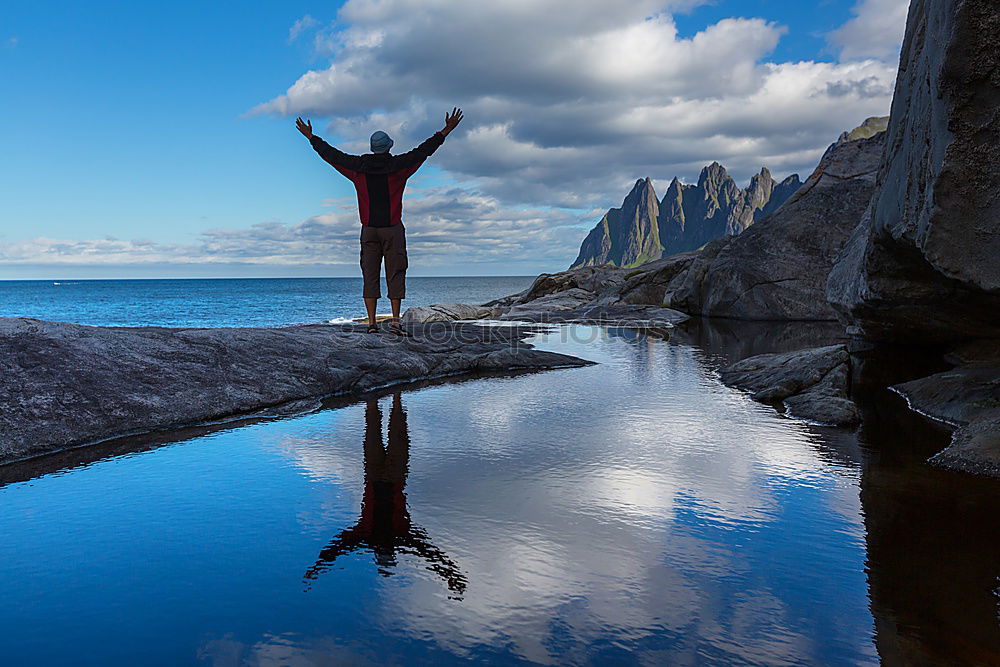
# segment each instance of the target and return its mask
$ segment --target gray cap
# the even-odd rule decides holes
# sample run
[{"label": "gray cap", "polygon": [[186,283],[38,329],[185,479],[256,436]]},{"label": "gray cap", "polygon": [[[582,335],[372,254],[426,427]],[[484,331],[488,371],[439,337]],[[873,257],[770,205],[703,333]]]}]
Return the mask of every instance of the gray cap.
[{"label": "gray cap", "polygon": [[373,153],[385,153],[389,151],[393,145],[393,140],[385,132],[380,130],[372,134],[370,141],[371,149]]}]

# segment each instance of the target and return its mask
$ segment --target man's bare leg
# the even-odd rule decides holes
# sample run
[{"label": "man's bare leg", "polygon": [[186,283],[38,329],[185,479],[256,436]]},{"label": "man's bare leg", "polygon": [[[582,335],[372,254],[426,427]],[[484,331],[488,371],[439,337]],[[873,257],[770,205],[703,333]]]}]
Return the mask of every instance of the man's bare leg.
[{"label": "man's bare leg", "polygon": [[376,326],[376,308],[378,299],[365,297],[364,301],[367,313],[369,326]]},{"label": "man's bare leg", "polygon": [[400,322],[401,299],[390,299],[392,316],[393,323],[398,325]]}]

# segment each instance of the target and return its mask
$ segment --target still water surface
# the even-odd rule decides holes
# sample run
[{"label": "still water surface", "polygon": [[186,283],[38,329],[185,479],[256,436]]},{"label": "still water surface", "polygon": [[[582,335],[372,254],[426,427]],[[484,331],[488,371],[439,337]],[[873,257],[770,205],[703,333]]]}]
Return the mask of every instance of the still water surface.
[{"label": "still water surface", "polygon": [[997,613],[999,485],[933,469],[921,463],[948,435],[885,397],[869,406],[869,419],[859,435],[790,420],[717,382],[717,368],[731,355],[782,347],[781,336],[712,331],[662,341],[624,330],[566,326],[537,337],[537,345],[601,362],[594,367],[421,385],[295,417],[166,435],[0,468],[0,575],[5,597],[0,609],[0,661],[4,664],[532,664],[943,664],[988,664],[1000,655]]}]

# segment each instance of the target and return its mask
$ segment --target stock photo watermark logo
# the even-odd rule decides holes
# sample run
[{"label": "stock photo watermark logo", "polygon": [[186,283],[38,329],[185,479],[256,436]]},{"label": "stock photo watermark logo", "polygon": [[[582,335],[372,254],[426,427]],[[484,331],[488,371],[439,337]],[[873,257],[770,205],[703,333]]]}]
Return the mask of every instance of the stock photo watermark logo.
[{"label": "stock photo watermark logo", "polygon": [[[478,344],[493,344],[504,342],[515,348],[532,348],[537,343],[567,345],[586,345],[620,337],[627,332],[629,337],[668,340],[673,324],[665,321],[625,319],[567,319],[558,313],[540,315],[530,320],[464,320],[407,324],[403,325],[411,336],[400,336],[382,328],[376,339],[378,346],[390,345],[425,346],[438,348],[453,346],[456,352]],[[364,331],[364,325],[335,324],[331,325],[335,337],[353,338]]]}]

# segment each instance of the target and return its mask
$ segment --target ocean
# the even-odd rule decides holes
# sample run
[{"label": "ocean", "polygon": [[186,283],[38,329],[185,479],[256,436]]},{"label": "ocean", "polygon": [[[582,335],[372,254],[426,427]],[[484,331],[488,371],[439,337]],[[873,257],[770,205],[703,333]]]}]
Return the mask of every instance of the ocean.
[{"label": "ocean", "polygon": [[[253,279],[146,279],[140,280],[0,281],[0,317],[27,317],[45,320],[99,326],[232,327],[262,327],[324,322],[341,322],[364,315],[360,278],[257,278]],[[478,304],[523,290],[531,284],[533,276],[513,277],[414,277],[408,279],[408,298],[403,301],[403,308],[440,303],[463,303]],[[389,313],[388,299],[379,301],[379,313]]]}]

